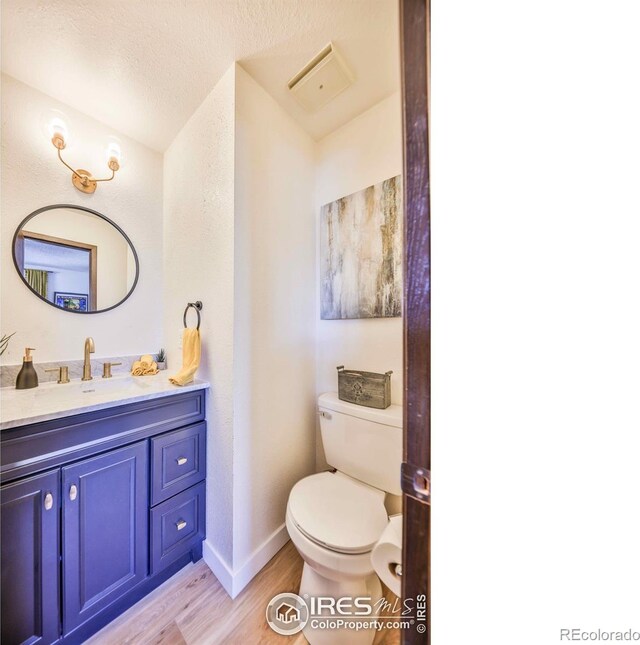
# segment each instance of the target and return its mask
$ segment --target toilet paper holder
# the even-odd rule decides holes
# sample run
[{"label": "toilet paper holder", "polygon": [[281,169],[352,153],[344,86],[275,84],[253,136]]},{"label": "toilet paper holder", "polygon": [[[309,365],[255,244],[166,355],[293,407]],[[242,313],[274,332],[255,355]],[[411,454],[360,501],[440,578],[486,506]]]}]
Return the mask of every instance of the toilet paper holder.
[{"label": "toilet paper holder", "polygon": [[403,517],[401,512],[390,516],[388,523],[372,550],[371,561],[374,570],[382,581],[395,595],[400,596],[403,570],[402,563],[403,556],[402,549],[402,531]]}]

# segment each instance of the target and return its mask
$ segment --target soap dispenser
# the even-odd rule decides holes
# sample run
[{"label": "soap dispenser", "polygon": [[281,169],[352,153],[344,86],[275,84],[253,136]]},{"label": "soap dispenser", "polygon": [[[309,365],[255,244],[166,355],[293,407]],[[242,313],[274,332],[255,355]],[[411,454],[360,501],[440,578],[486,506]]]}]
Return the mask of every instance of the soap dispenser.
[{"label": "soap dispenser", "polygon": [[25,354],[23,360],[23,365],[17,376],[16,383],[16,389],[30,389],[38,386],[38,377],[33,364],[31,353],[35,349],[26,347],[25,350]]}]

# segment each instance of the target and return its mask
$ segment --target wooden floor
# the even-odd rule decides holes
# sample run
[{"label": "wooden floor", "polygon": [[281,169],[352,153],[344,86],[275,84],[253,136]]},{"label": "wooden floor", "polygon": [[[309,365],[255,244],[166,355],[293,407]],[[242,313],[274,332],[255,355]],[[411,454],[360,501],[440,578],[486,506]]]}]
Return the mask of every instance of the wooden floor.
[{"label": "wooden floor", "polygon": [[[239,595],[232,601],[203,560],[189,565],[86,642],[91,645],[249,645],[281,643],[292,645],[306,645],[307,641],[302,634],[287,637],[276,634],[268,625],[265,618],[266,607],[271,598],[278,593],[298,590],[302,568],[302,560],[292,543],[288,542]],[[375,641],[376,645],[396,645],[400,643],[399,630],[378,633]],[[391,593],[387,591],[387,597],[394,598]]]}]

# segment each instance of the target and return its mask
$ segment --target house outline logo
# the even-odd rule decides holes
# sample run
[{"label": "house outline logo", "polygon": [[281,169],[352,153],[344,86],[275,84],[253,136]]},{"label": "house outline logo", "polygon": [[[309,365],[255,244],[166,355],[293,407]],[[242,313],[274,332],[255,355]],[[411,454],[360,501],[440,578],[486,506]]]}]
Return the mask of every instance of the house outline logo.
[{"label": "house outline logo", "polygon": [[306,625],[309,619],[310,611],[304,599],[294,593],[282,593],[273,597],[267,606],[265,614],[267,622],[273,631],[281,635],[287,636],[296,634],[301,631]]},{"label": "house outline logo", "polygon": [[300,621],[300,610],[292,605],[286,602],[282,602],[276,610],[276,615],[280,621],[285,624],[289,624],[295,621]]}]

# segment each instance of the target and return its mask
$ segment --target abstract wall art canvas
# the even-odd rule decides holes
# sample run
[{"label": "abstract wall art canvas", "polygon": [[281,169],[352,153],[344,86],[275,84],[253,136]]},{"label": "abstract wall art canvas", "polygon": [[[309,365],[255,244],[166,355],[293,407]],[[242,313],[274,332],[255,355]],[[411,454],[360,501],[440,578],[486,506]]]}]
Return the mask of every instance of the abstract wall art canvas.
[{"label": "abstract wall art canvas", "polygon": [[402,281],[402,237],[401,176],[396,176],[325,205],[321,209],[320,253],[321,305],[321,319],[333,319],[396,317],[401,315]]}]

